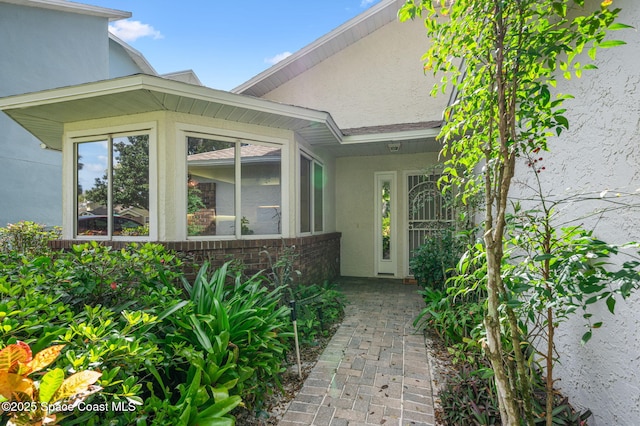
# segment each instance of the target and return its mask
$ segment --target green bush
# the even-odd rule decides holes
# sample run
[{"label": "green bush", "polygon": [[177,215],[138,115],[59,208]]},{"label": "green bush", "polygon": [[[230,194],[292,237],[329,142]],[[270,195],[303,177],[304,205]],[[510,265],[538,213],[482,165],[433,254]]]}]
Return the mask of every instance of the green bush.
[{"label": "green bush", "polygon": [[120,251],[92,242],[73,246],[72,251],[61,255],[56,259],[55,270],[68,270],[68,274],[60,284],[60,290],[66,296],[64,300],[80,309],[85,305],[101,304],[117,311],[125,309],[146,309],[152,306],[162,305],[163,299],[173,299],[180,296],[180,292],[174,284],[182,274],[180,271],[181,263],[175,254],[169,252],[161,245],[148,243],[142,244],[132,243]]},{"label": "green bush", "polygon": [[446,281],[450,278],[455,275],[455,268],[464,251],[464,238],[456,234],[453,229],[448,228],[436,231],[426,237],[424,243],[413,252],[410,262],[410,268],[415,278],[420,286],[438,289],[444,289]]},{"label": "green bush", "polygon": [[492,374],[487,374],[488,369],[470,371],[462,368],[457,375],[449,379],[439,394],[442,410],[442,419],[446,425],[455,426],[480,425],[501,425],[496,392]]},{"label": "green bush", "polygon": [[[52,252],[44,242],[51,235],[31,223],[0,231],[0,235],[14,238],[0,250],[0,347],[19,341],[26,342],[35,353],[56,344],[66,345],[52,367],[59,368],[67,374],[88,369],[102,372],[97,384],[103,389],[88,396],[85,403],[122,403],[130,412],[72,412],[64,414],[64,424],[109,425],[149,424],[156,425],[234,424],[233,409],[244,403],[256,410],[260,409],[267,395],[278,387],[280,373],[284,371],[285,354],[290,348],[292,338],[287,286],[272,283],[258,275],[244,278],[241,265],[231,262],[212,272],[205,263],[192,285],[184,279],[181,260],[158,244],[131,244],[119,251],[91,242],[75,246],[69,251]],[[316,313],[321,307],[325,325],[342,316],[342,303],[336,289],[326,286],[299,287],[301,296],[315,294],[308,311]],[[294,247],[285,252],[285,259],[276,263],[273,276],[280,284],[292,284]],[[315,333],[327,332],[319,326]]]},{"label": "green bush", "polygon": [[332,285],[326,282],[322,285],[298,286],[293,292],[293,298],[296,302],[297,318],[297,322],[300,339],[303,344],[315,345],[318,336],[329,337],[329,327],[342,320],[344,313],[344,296]]},{"label": "green bush", "polygon": [[40,255],[50,253],[49,244],[51,241],[59,238],[61,232],[60,228],[47,229],[44,225],[29,221],[21,221],[14,224],[9,224],[4,228],[0,228],[0,253],[18,253],[32,255]]},{"label": "green bush", "polygon": [[[251,407],[260,408],[266,395],[274,391],[272,384],[279,385],[279,376],[284,370],[283,364],[287,347],[287,339],[291,338],[289,308],[282,305],[284,285],[268,290],[262,277],[257,274],[245,280],[239,272],[229,278],[227,273],[228,263],[212,273],[208,272],[209,265],[205,263],[200,270],[191,286],[185,279],[183,284],[191,299],[195,315],[189,318],[199,336],[211,335],[216,336],[228,331],[230,343],[239,349],[238,368],[240,374],[249,369],[253,370],[252,376],[239,383],[237,388],[246,403]],[[199,340],[203,347],[208,344],[201,336]],[[198,328],[202,328],[202,334]]]}]

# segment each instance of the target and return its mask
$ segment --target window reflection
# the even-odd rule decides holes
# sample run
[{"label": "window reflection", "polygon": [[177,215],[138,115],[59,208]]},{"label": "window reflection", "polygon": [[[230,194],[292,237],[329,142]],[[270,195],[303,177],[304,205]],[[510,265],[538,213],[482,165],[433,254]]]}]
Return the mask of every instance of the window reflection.
[{"label": "window reflection", "polygon": [[187,189],[187,224],[189,236],[198,236],[235,235],[235,143],[199,138],[187,137],[187,162],[188,166]]},{"label": "window reflection", "polygon": [[323,210],[324,176],[323,168],[319,163],[314,163],[314,183],[313,187],[314,191],[314,231],[319,232],[323,231]]},{"label": "window reflection", "polygon": [[144,134],[86,142],[76,144],[77,208],[76,235],[125,236],[149,236],[149,136]]},{"label": "window reflection", "polygon": [[265,235],[280,234],[282,217],[281,204],[281,151],[279,147],[248,144],[241,144],[241,235],[248,235],[252,234]]},{"label": "window reflection", "polygon": [[301,155],[300,160],[300,232],[311,232],[311,216],[312,212],[311,207],[311,164],[312,164],[311,160]]}]

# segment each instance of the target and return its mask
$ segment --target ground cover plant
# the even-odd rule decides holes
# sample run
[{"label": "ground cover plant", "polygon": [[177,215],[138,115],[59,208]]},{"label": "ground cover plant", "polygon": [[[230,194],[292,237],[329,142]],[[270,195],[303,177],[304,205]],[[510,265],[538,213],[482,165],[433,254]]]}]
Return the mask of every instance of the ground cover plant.
[{"label": "ground cover plant", "polygon": [[[293,351],[287,285],[276,285],[260,274],[245,278],[241,265],[230,262],[216,269],[205,263],[193,281],[184,277],[182,259],[157,244],[131,244],[119,251],[91,242],[75,246],[68,252],[49,251],[47,240],[58,237],[37,224],[23,223],[0,231],[3,241],[0,251],[0,401],[14,405],[2,405],[2,419],[13,424],[30,424],[39,419],[47,419],[48,424],[129,425],[190,425],[201,424],[234,425],[237,412],[261,412],[266,397],[280,390],[280,376],[286,367],[286,354]],[[338,298],[334,290],[315,285],[321,300]],[[29,402],[38,402],[37,410],[23,411]],[[56,390],[61,386],[67,389],[61,396]]]},{"label": "ground cover plant", "polygon": [[[594,331],[602,325],[604,318],[594,318],[589,308],[600,301],[605,301],[610,313],[614,312],[617,297],[626,298],[638,287],[640,259],[638,244],[613,245],[594,238],[593,233],[577,226],[556,229],[551,225],[552,205],[547,199],[547,210],[523,211],[516,205],[508,219],[508,240],[505,244],[504,279],[509,304],[519,316],[518,328],[522,335],[521,346],[527,360],[526,367],[530,385],[533,424],[545,424],[550,407],[552,424],[583,426],[591,415],[591,411],[577,412],[554,386],[553,370],[558,359],[554,331],[572,315],[582,315],[586,329],[581,341],[586,344]],[[453,371],[439,396],[441,404],[440,418],[446,424],[502,424],[493,370],[486,355],[486,333],[483,322],[486,311],[487,267],[483,242],[477,241],[460,257],[457,268],[448,271],[449,279],[421,289],[426,305],[415,321],[415,325],[422,326],[441,341],[453,366]],[[506,366],[511,375],[516,368],[511,339],[505,335],[502,344],[507,355]],[[618,264],[612,261],[626,250],[625,261]],[[426,238],[440,238],[436,235]]]}]

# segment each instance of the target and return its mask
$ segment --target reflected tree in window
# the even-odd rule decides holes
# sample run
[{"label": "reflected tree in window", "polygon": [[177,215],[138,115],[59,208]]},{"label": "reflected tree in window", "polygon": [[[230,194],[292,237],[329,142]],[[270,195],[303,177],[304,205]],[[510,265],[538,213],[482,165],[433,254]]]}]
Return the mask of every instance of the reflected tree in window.
[{"label": "reflected tree in window", "polygon": [[[149,209],[149,140],[148,135],[141,135],[113,139],[113,204],[128,207],[137,207],[143,209]],[[108,172],[100,178],[96,178],[93,188],[86,192],[85,197],[89,200],[98,204],[107,205],[108,187]]]}]

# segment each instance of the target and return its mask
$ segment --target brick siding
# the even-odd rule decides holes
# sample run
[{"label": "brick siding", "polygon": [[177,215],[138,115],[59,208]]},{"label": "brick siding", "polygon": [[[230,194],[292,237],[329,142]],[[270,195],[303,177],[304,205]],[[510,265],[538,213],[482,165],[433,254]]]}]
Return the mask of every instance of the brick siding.
[{"label": "brick siding", "polygon": [[[340,246],[341,232],[294,238],[274,239],[199,241],[161,242],[167,249],[182,253],[197,267],[205,261],[209,261],[215,268],[227,261],[234,259],[242,261],[245,265],[247,274],[270,269],[269,256],[274,263],[285,247],[295,247],[296,259],[293,267],[301,273],[300,277],[294,276],[295,280],[305,284],[321,284],[326,280],[331,280],[340,276]],[[87,240],[56,240],[51,243],[53,249],[70,249],[72,245],[85,243]],[[122,241],[98,241],[102,244],[110,246],[114,249],[124,248],[130,242]]]}]

